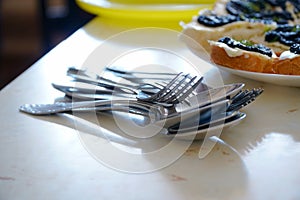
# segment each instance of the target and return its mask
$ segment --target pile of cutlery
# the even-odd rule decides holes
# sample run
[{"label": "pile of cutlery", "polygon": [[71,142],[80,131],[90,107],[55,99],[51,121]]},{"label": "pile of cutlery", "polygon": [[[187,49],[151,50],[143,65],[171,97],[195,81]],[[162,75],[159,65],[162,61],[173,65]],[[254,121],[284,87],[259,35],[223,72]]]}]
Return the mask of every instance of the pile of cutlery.
[{"label": "pile of cutlery", "polygon": [[255,100],[263,91],[261,88],[248,90],[243,90],[244,84],[240,83],[229,84],[214,88],[207,87],[203,82],[203,77],[193,76],[189,74],[179,73],[159,73],[136,71],[127,71],[112,67],[106,67],[102,76],[87,70],[70,67],[67,72],[67,76],[71,77],[70,85],[53,83],[54,88],[64,93],[72,101],[62,102],[58,102],[51,104],[27,104],[20,106],[19,110],[23,112],[35,115],[46,115],[64,112],[81,111],[115,111],[131,113],[147,117],[151,116],[151,123],[152,123],[165,129],[167,134],[186,135],[193,133],[199,134],[204,132],[209,128],[224,127],[236,124],[247,115],[239,110]]}]

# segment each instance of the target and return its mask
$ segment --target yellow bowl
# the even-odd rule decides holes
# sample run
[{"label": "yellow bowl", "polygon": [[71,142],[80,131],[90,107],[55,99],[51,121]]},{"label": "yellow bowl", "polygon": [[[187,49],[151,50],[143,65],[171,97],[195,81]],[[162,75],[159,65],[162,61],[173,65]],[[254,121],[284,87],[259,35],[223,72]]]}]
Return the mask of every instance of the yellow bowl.
[{"label": "yellow bowl", "polygon": [[163,22],[168,22],[191,21],[192,16],[196,15],[202,9],[207,8],[211,8],[214,1],[210,0],[142,0],[77,0],[76,1],[79,7],[88,12],[93,14],[98,15],[104,18],[109,18],[117,20],[121,20],[128,23],[134,23],[137,21],[151,22],[155,21],[165,23]]}]

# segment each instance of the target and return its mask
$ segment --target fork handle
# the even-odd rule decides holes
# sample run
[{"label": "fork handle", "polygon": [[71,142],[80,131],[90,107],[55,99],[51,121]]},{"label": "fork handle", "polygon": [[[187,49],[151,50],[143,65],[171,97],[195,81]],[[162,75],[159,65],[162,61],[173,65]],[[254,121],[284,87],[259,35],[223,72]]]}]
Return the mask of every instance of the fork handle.
[{"label": "fork handle", "polygon": [[139,102],[134,100],[100,100],[96,101],[73,102],[62,102],[51,104],[25,104],[20,106],[19,110],[26,113],[34,115],[46,115],[67,112],[74,110],[81,110],[85,111],[90,110],[96,110],[103,111],[112,110],[128,112],[132,112],[136,111],[142,114],[150,113],[152,111],[157,112],[155,111],[160,111],[160,106],[148,104],[143,102]]},{"label": "fork handle", "polygon": [[167,76],[175,76],[178,74],[176,73],[171,73],[155,72],[145,72],[139,71],[141,72],[137,71],[127,71],[119,69],[112,67],[107,66],[106,68],[105,66],[105,70],[110,71],[117,74],[125,74],[129,75],[127,74],[133,75],[135,74],[150,75]]}]

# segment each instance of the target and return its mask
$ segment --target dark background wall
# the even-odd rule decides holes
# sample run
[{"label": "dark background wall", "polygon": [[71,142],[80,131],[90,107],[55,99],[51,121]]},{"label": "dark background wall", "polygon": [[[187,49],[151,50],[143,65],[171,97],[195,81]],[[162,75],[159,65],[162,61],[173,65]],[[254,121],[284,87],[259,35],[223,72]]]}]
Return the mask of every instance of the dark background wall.
[{"label": "dark background wall", "polygon": [[34,63],[38,59],[60,42],[86,23],[94,17],[78,8],[73,0],[0,0],[0,89],[2,88]]}]

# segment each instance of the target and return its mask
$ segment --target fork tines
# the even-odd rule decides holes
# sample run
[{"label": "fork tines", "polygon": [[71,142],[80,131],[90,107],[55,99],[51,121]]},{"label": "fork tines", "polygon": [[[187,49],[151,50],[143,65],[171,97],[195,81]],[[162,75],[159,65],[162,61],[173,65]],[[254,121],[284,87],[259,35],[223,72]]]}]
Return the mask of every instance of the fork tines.
[{"label": "fork tines", "polygon": [[198,78],[197,76],[192,77],[188,74],[181,76],[181,80],[179,79],[177,83],[175,83],[171,86],[174,86],[168,90],[163,96],[158,99],[159,101],[163,101],[163,102],[175,104],[181,102],[187,98],[202,81],[203,79],[203,77]]},{"label": "fork tines", "polygon": [[181,73],[177,74],[170,82],[159,91],[155,94],[146,99],[142,99],[144,101],[169,104],[174,104],[178,103],[182,101],[191,94],[196,87],[202,82],[203,78],[203,77],[198,78],[197,76],[191,77],[190,74],[185,74]]},{"label": "fork tines", "polygon": [[231,102],[228,108],[227,107],[227,111],[235,111],[240,109],[246,106],[255,100],[259,95],[263,93],[264,90],[261,88],[254,88],[250,90],[245,90],[241,91],[233,97],[232,96]]}]

